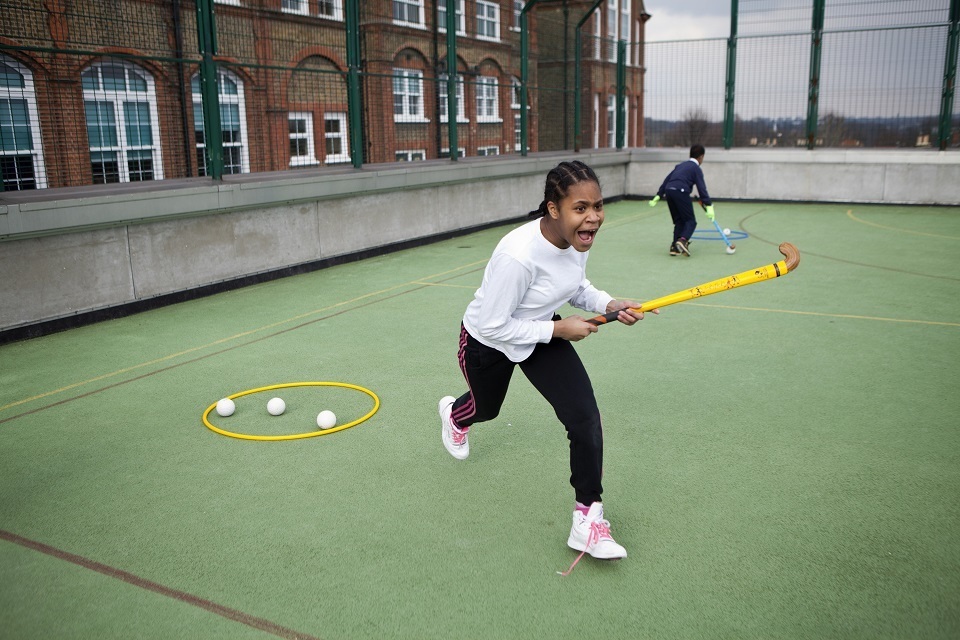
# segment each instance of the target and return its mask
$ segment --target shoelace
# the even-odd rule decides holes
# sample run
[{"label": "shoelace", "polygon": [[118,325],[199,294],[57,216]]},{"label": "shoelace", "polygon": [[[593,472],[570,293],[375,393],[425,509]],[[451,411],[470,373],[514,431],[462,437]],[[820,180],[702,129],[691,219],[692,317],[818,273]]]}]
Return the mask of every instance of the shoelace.
[{"label": "shoelace", "polygon": [[451,439],[454,446],[462,446],[467,438],[467,430],[460,431],[455,428],[451,429]]},{"label": "shoelace", "polygon": [[590,532],[585,547],[565,572],[557,571],[558,574],[565,577],[570,574],[583,556],[592,545],[603,539],[612,539],[609,530],[609,522],[605,520],[599,520],[590,524]]}]

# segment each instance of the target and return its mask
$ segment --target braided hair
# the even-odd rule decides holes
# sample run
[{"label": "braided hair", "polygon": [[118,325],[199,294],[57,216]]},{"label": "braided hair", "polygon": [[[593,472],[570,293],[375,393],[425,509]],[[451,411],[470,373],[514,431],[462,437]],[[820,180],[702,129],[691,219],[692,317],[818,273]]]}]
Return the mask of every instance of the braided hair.
[{"label": "braided hair", "polygon": [[591,181],[599,185],[599,180],[595,172],[587,165],[580,161],[565,162],[565,161],[553,168],[547,175],[544,191],[544,199],[540,204],[538,209],[530,212],[528,217],[533,218],[542,217],[548,213],[547,208],[549,201],[557,204],[567,196],[571,187],[585,181]]}]

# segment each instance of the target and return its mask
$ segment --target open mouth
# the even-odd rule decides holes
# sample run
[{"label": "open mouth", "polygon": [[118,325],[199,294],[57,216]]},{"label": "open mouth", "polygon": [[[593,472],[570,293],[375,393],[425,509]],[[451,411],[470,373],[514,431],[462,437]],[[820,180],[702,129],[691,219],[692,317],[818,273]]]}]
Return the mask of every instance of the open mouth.
[{"label": "open mouth", "polygon": [[594,229],[592,230],[581,230],[577,232],[579,239],[583,242],[588,244],[592,242],[598,230]]}]

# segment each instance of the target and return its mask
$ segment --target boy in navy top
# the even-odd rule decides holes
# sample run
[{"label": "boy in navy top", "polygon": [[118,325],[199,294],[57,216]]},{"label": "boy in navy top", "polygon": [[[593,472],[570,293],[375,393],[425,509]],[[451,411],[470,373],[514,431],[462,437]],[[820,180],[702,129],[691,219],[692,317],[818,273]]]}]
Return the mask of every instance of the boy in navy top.
[{"label": "boy in navy top", "polygon": [[664,180],[656,195],[650,202],[650,206],[655,206],[662,197],[666,198],[674,225],[673,239],[669,251],[670,255],[690,255],[689,241],[697,225],[690,195],[693,186],[696,185],[699,197],[704,206],[707,218],[713,220],[715,216],[711,200],[705,185],[703,172],[700,166],[704,160],[705,150],[701,144],[695,144],[691,147],[689,159],[677,165]]}]

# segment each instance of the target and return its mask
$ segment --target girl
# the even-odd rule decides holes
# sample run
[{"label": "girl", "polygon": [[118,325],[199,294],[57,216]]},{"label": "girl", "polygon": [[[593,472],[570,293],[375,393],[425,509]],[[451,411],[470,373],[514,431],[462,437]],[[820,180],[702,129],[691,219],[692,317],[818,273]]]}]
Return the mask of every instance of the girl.
[{"label": "girl", "polygon": [[596,314],[619,310],[618,321],[631,326],[644,315],[629,308],[640,306],[634,301],[614,301],[610,295],[595,288],[585,277],[586,260],[604,219],[601,189],[595,172],[582,162],[563,162],[547,174],[543,203],[530,216],[538,218],[508,233],[497,246],[487,266],[481,284],[463,317],[458,356],[469,390],[458,398],[447,396],[439,401],[443,445],[453,457],[463,460],[469,455],[468,431],[472,425],[496,418],[503,403],[512,374],[517,365],[538,391],[548,400],[566,429],[570,447],[571,482],[576,502],[567,546],[601,559],[626,558],[626,550],[611,537],[608,521],[603,518],[602,485],[603,438],[600,415],[589,378],[572,344],[596,332],[599,328],[578,315],[561,319],[555,312],[565,303]]}]

